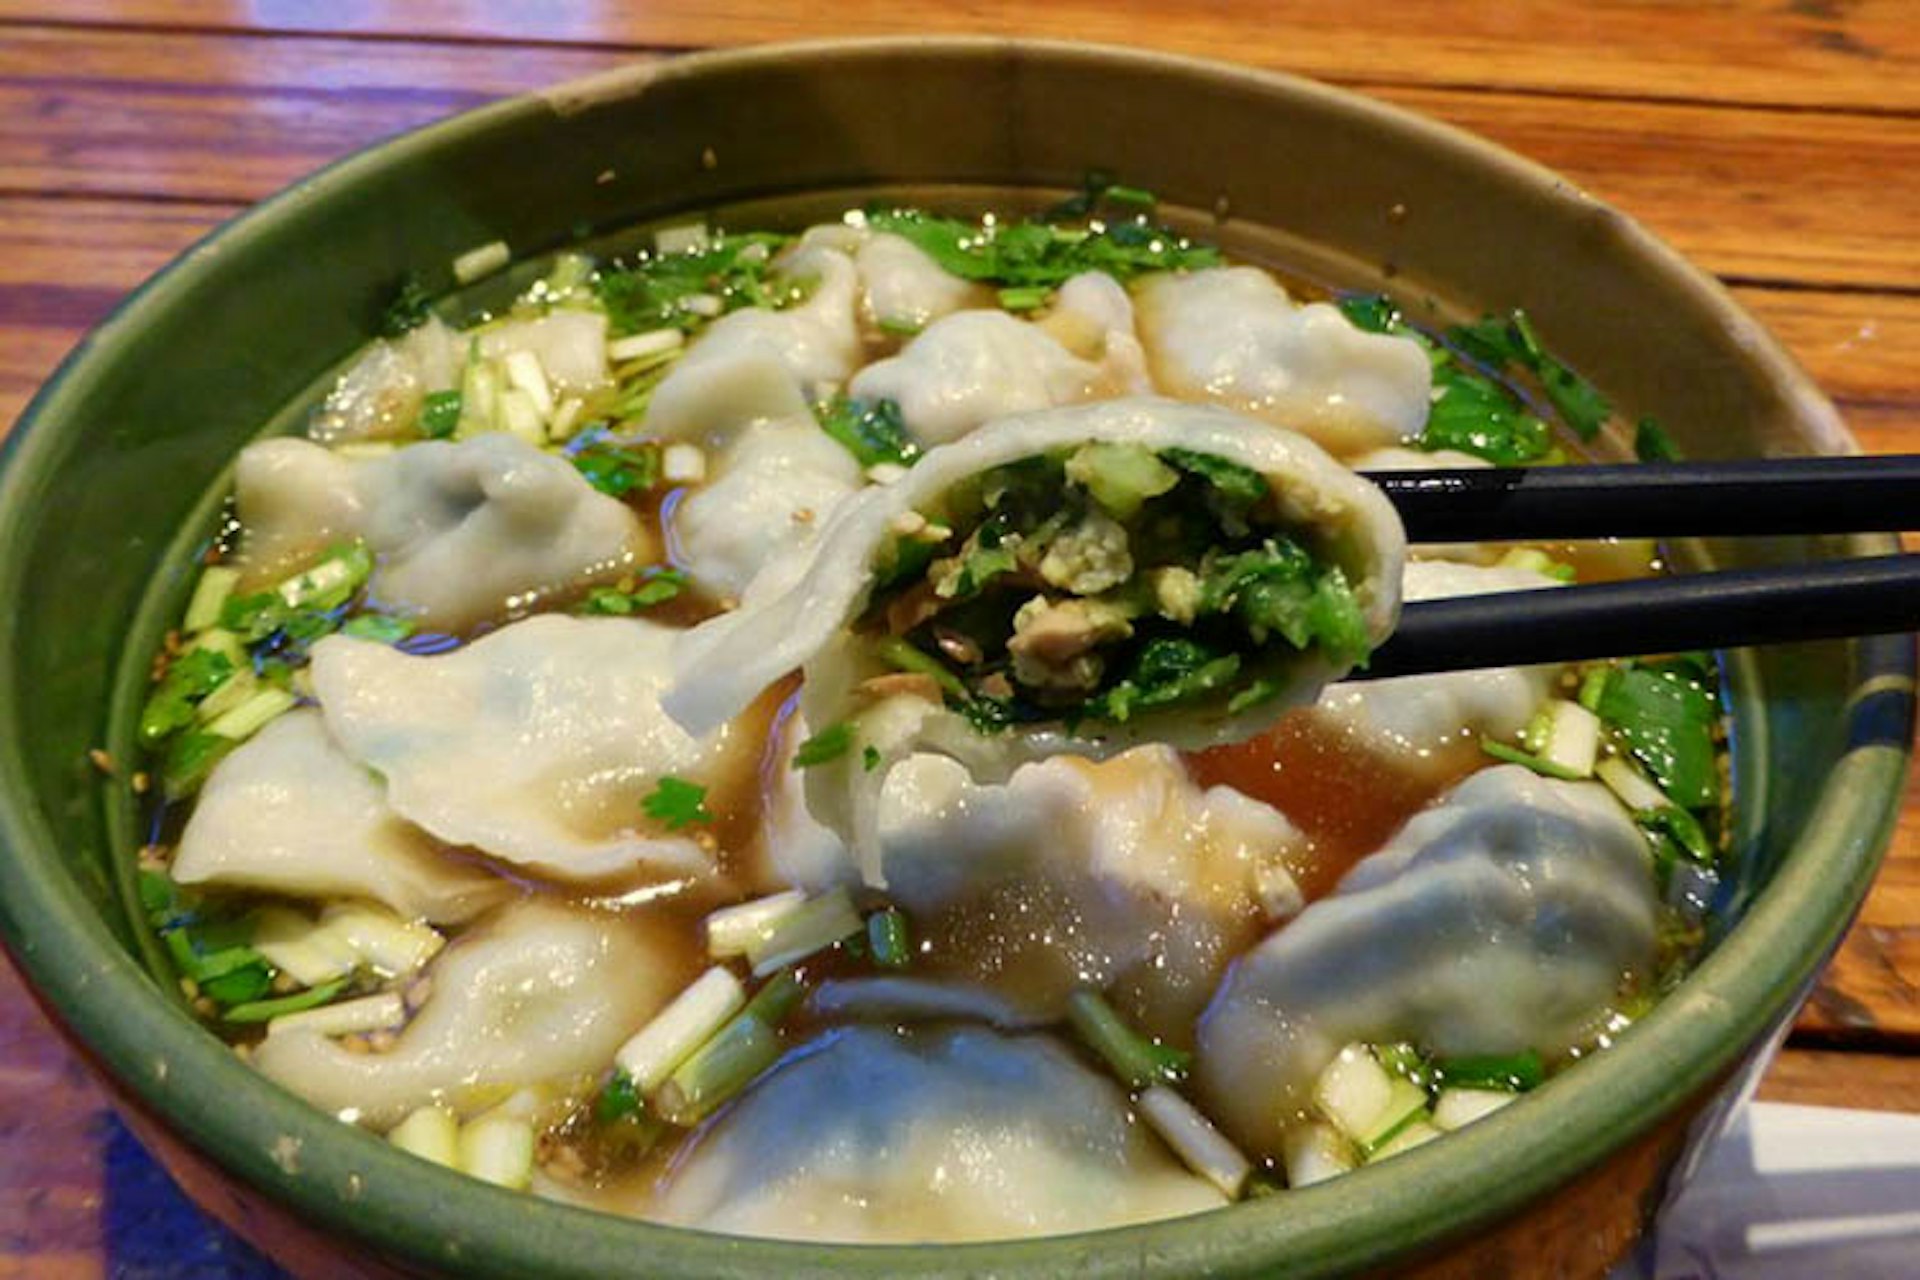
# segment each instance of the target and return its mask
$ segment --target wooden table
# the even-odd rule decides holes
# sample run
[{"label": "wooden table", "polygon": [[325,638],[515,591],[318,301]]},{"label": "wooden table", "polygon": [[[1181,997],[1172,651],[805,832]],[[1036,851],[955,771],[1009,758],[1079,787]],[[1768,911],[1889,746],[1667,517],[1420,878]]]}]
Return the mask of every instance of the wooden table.
[{"label": "wooden table", "polygon": [[[220,221],[323,162],[384,136],[507,94],[616,65],[706,46],[824,35],[936,32],[1020,34],[1134,43],[1258,64],[1346,84],[1481,133],[1551,166],[1632,214],[1727,282],[1832,393],[1868,450],[1920,450],[1920,8],[1911,0],[1729,0],[1690,4],[1589,0],[1441,0],[1329,5],[1319,0],[1067,0],[949,4],[837,0],[827,17],[781,16],[762,0],[641,0],[574,4],[468,0],[0,0],[0,423],[10,423],[54,363],[130,288]],[[191,1238],[135,1267],[119,1242],[107,1184],[124,1201],[131,1155],[94,1089],[0,965],[0,1276],[253,1275],[252,1264],[220,1242]],[[1872,898],[1763,1089],[1763,1097],[1920,1111],[1920,1048],[1920,800],[1910,803]]]}]

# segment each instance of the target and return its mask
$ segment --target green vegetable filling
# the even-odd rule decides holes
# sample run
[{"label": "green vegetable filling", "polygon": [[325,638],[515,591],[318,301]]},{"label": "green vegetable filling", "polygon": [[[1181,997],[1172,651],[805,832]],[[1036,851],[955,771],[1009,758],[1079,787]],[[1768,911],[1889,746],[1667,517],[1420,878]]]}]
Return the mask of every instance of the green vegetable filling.
[{"label": "green vegetable filling", "polygon": [[893,671],[927,677],[942,699],[987,733],[1028,721],[1124,723],[1165,707],[1211,703],[1237,713],[1277,697],[1288,688],[1287,671],[1309,650],[1337,665],[1363,664],[1370,648],[1366,621],[1345,571],[1280,524],[1265,477],[1225,458],[1186,450],[1097,442],[1006,464],[960,483],[900,526],[912,530],[879,552],[878,581],[862,624],[876,657]]}]

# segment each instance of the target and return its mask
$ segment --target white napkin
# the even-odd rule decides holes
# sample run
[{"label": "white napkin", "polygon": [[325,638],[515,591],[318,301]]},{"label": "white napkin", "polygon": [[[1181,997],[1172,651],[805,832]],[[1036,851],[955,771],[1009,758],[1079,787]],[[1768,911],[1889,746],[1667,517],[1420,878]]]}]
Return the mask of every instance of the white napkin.
[{"label": "white napkin", "polygon": [[[1654,1280],[1905,1280],[1920,1276],[1920,1115],[1756,1103],[1707,1152],[1695,1176],[1658,1223],[1650,1250],[1652,1265],[1630,1263],[1616,1271],[1616,1280],[1647,1276]],[[1920,1063],[1915,1066],[1916,1097],[1920,1097]]]}]

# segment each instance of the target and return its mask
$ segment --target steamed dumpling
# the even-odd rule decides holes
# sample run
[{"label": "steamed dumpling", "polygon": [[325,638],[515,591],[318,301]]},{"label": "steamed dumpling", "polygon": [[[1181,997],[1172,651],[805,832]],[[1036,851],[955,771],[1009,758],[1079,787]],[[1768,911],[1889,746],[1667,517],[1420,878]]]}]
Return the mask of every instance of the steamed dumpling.
[{"label": "steamed dumpling", "polygon": [[646,434],[669,439],[689,439],[719,448],[735,431],[754,421],[807,416],[811,400],[851,376],[863,353],[855,312],[859,280],[855,265],[844,252],[820,246],[802,246],[779,263],[788,278],[813,280],[812,290],[802,302],[779,310],[745,308],[723,315],[693,342],[654,391],[643,420]]},{"label": "steamed dumpling", "polygon": [[308,425],[309,437],[325,445],[392,439],[411,431],[427,394],[449,390],[458,385],[465,357],[463,339],[435,316],[431,317],[398,339],[379,339],[369,346],[343,375]]},{"label": "steamed dumpling", "polygon": [[[1117,987],[1122,1004],[1155,1031],[1185,1037],[1231,955],[1253,943],[1275,887],[1291,884],[1286,862],[1302,838],[1279,812],[1228,787],[1198,788],[1170,748],[1149,745],[1098,764],[1062,757],[1018,768],[1004,785],[977,785],[957,761],[938,755],[914,755],[890,771],[879,798],[880,875],[891,898],[908,912],[920,934],[964,936],[964,947],[933,947],[933,964],[950,949],[980,961],[948,972],[990,987],[1030,1014],[1058,1016],[1076,986]],[[791,769],[773,779],[767,843],[770,862],[784,882],[816,890],[861,879],[847,847],[805,813]]]},{"label": "steamed dumpling", "polygon": [[1214,1118],[1255,1152],[1273,1154],[1314,1078],[1345,1042],[1414,1041],[1444,1056],[1518,1053],[1530,1048],[1552,1058],[1582,1040],[1629,981],[1652,975],[1658,901],[1645,841],[1619,803],[1599,784],[1545,780],[1518,766],[1500,766],[1474,774],[1349,873],[1334,896],[1320,899],[1235,964],[1201,1021],[1196,1079]]},{"label": "steamed dumpling", "polygon": [[907,1032],[864,1026],[832,1031],[793,1055],[696,1135],[670,1168],[648,1215],[661,1222],[736,1235],[863,1243],[950,1242],[1078,1232],[1188,1214],[1222,1205],[1225,1199],[1211,1185],[1184,1170],[1132,1114],[1121,1091],[1045,1036],[1008,1036],[972,1027]]},{"label": "steamed dumpling", "polygon": [[583,584],[615,579],[652,555],[651,540],[629,507],[595,490],[571,464],[505,433],[491,433],[455,444],[431,440],[361,464],[356,480],[364,508],[362,534],[380,559],[368,590],[382,605],[441,628],[458,629],[504,611],[525,609],[547,595]]},{"label": "steamed dumpling", "polygon": [[492,433],[453,443],[429,440],[381,457],[353,462],[309,441],[288,438],[260,441],[244,449],[237,464],[236,505],[244,532],[240,558],[252,581],[265,583],[308,562],[332,542],[360,537],[378,557],[368,591],[381,606],[437,628],[458,629],[510,610],[525,609],[556,592],[618,577],[652,556],[651,539],[629,507],[595,490],[571,464],[506,433]]},{"label": "steamed dumpling", "polygon": [[898,355],[866,366],[853,379],[848,391],[856,400],[896,402],[908,430],[924,445],[953,441],[987,422],[1012,414],[1148,390],[1126,293],[1109,277],[1089,272],[1063,284],[1048,322],[1032,324],[997,310],[960,311],[932,323]]},{"label": "steamed dumpling", "polygon": [[[1522,730],[1552,694],[1558,665],[1492,667],[1331,685],[1323,693],[1312,714],[1350,734],[1381,755],[1404,764],[1417,766],[1432,760],[1448,746],[1485,736],[1510,740]],[[1559,587],[1563,582],[1519,567],[1480,566],[1435,560],[1408,562],[1403,575],[1403,599],[1412,601]]]},{"label": "steamed dumpling", "polygon": [[1146,277],[1136,287],[1139,328],[1157,387],[1171,396],[1217,402],[1304,433],[1336,453],[1347,454],[1413,437],[1423,428],[1429,405],[1432,372],[1424,350],[1410,338],[1362,332],[1329,303],[1295,304],[1284,288],[1263,270],[1242,266]]},{"label": "steamed dumpling", "polygon": [[918,330],[942,316],[989,300],[983,287],[948,273],[927,253],[903,237],[889,233],[872,234],[855,252],[854,259],[861,281],[863,319],[879,328]]},{"label": "steamed dumpling", "polygon": [[472,847],[561,880],[591,879],[634,872],[655,883],[703,877],[712,872],[713,854],[689,833],[671,833],[643,814],[642,802],[664,775],[716,788],[725,786],[753,751],[736,728],[726,726],[695,740],[658,709],[674,631],[644,620],[547,614],[517,622],[453,652],[415,657],[381,644],[339,636],[327,637],[312,649],[313,684],[333,734],[349,755],[386,777],[388,801],[396,811],[448,843]]},{"label": "steamed dumpling", "polygon": [[838,504],[863,484],[861,467],[847,450],[828,437],[810,417],[758,423],[745,427],[716,461],[714,478],[705,486],[691,492],[672,509],[669,526],[674,558],[702,587],[717,597],[738,599],[758,571],[777,555],[810,542]]},{"label": "steamed dumpling", "polygon": [[288,1030],[267,1036],[253,1051],[252,1063],[266,1075],[324,1110],[353,1113],[376,1129],[391,1125],[418,1107],[438,1102],[466,1111],[505,1090],[599,1072],[629,1037],[674,996],[688,976],[681,949],[658,922],[599,914],[530,898],[507,908],[445,949],[426,970],[429,998],[386,1052],[353,1052],[312,1030]]},{"label": "steamed dumpling", "polygon": [[404,915],[441,923],[460,922],[517,892],[511,884],[481,868],[450,857],[388,807],[380,781],[333,743],[317,710],[297,708],[269,724],[214,768],[182,833],[169,873],[179,883],[311,898],[370,898]]}]

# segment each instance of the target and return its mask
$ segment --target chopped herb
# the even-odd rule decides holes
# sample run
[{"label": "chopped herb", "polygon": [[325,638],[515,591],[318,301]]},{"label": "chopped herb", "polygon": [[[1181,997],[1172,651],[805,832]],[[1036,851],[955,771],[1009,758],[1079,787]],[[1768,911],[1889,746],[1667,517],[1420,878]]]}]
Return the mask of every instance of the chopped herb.
[{"label": "chopped herb", "polygon": [[1243,509],[1250,509],[1268,497],[1271,488],[1264,477],[1252,469],[1217,456],[1180,448],[1172,448],[1160,451],[1161,460],[1204,480],[1229,501]]},{"label": "chopped herb", "polygon": [[889,399],[870,402],[853,400],[841,395],[828,402],[815,405],[815,415],[824,431],[851,454],[863,468],[885,463],[909,466],[920,456],[921,450],[908,433],[897,404]]},{"label": "chopped herb", "polygon": [[631,578],[613,586],[592,588],[577,609],[576,613],[626,616],[677,598],[690,582],[684,571],[667,566],[653,566],[643,571],[642,578],[636,586]]},{"label": "chopped herb", "polygon": [[908,924],[905,915],[896,908],[889,907],[869,916],[867,920],[868,937],[874,962],[884,968],[905,968],[911,961],[911,942]]},{"label": "chopped herb", "polygon": [[877,320],[876,326],[881,332],[895,337],[910,338],[916,336],[925,328],[921,322],[892,317],[884,317]]},{"label": "chopped herb", "polygon": [[429,439],[446,439],[453,436],[460,420],[463,402],[462,394],[458,389],[432,392],[425,397],[418,421],[418,428],[421,435]]},{"label": "chopped herb", "polygon": [[169,735],[192,724],[196,705],[227,681],[236,672],[235,664],[225,654],[203,647],[189,650],[172,661],[144,705],[138,726],[141,743],[151,747]]},{"label": "chopped herb", "polygon": [[606,1126],[644,1113],[644,1099],[633,1078],[624,1071],[616,1069],[594,1100],[593,1117],[596,1124]]},{"label": "chopped herb", "polygon": [[1583,440],[1592,440],[1613,412],[1609,403],[1594,386],[1543,349],[1526,313],[1516,308],[1507,318],[1487,317],[1477,323],[1452,329],[1447,337],[1473,357],[1498,370],[1514,364],[1534,374],[1562,419]]},{"label": "chopped herb", "polygon": [[1263,644],[1275,633],[1299,650],[1316,643],[1336,662],[1358,663],[1365,660],[1370,646],[1366,622],[1342,570],[1332,566],[1320,567],[1300,545],[1282,537],[1269,539],[1258,549],[1214,558],[1202,567],[1201,610],[1207,613],[1231,612],[1242,621],[1256,644]]},{"label": "chopped herb", "polygon": [[1685,660],[1662,663],[1633,663],[1618,667],[1601,692],[1595,712],[1617,735],[1624,748],[1645,768],[1662,791],[1681,807],[1691,810],[1717,809],[1721,787],[1714,739],[1720,713],[1715,695],[1706,684],[1698,666]]},{"label": "chopped herb", "polygon": [[655,487],[661,479],[661,452],[657,445],[645,444],[624,446],[603,439],[591,442],[571,453],[571,460],[576,469],[600,492],[615,497],[644,492]]},{"label": "chopped herb", "polygon": [[877,747],[869,745],[863,748],[862,754],[863,768],[865,772],[872,772],[879,768],[883,759],[882,755]]},{"label": "chopped herb", "polygon": [[253,999],[230,1008],[222,1015],[225,1021],[236,1023],[251,1023],[266,1022],[278,1017],[321,1006],[331,1001],[345,990],[348,982],[344,979],[337,979],[305,991],[274,999]]},{"label": "chopped herb", "polygon": [[685,304],[698,297],[718,298],[722,312],[750,306],[773,308],[794,299],[795,290],[776,286],[769,280],[772,259],[792,238],[767,232],[741,235],[721,234],[712,237],[704,248],[681,252],[650,255],[630,266],[600,270],[593,282],[615,337],[667,328],[697,331],[713,318]]},{"label": "chopped herb", "polygon": [[1651,417],[1642,417],[1635,426],[1634,447],[1636,456],[1640,462],[1677,462],[1683,458],[1680,450],[1657,420]]},{"label": "chopped herb", "polygon": [[[200,993],[220,1005],[241,1008],[255,1007],[272,989],[273,972],[263,961],[257,960],[253,963],[236,967],[228,972],[198,983]],[[224,1016],[232,1020],[235,1008],[229,1008]]]},{"label": "chopped herb", "polygon": [[1021,312],[1037,310],[1045,306],[1052,291],[1044,286],[1019,286],[999,290],[997,296],[1000,306],[1008,311]]},{"label": "chopped herb", "polygon": [[924,652],[902,637],[891,636],[883,638],[876,643],[875,656],[897,670],[930,678],[947,694],[958,700],[966,700],[970,695],[958,676],[938,659]]},{"label": "chopped herb", "polygon": [[1544,1063],[1537,1052],[1528,1050],[1518,1054],[1466,1056],[1438,1060],[1432,1065],[1440,1088],[1477,1088],[1523,1092],[1539,1086],[1545,1079]]},{"label": "chopped herb", "polygon": [[777,1028],[798,1006],[806,994],[806,988],[794,968],[788,967],[779,971],[753,995],[742,1011],[743,1015],[752,1018],[770,1028]]},{"label": "chopped herb", "polygon": [[1218,249],[1192,243],[1165,228],[1155,227],[1143,219],[1112,222],[1099,231],[1067,228],[1033,220],[984,223],[936,217],[916,210],[869,210],[868,221],[875,229],[902,235],[955,276],[1008,288],[1053,288],[1082,271],[1102,271],[1124,282],[1144,272],[1212,267],[1222,262]]},{"label": "chopped herb", "polygon": [[1544,459],[1553,449],[1551,430],[1543,420],[1528,412],[1512,393],[1498,383],[1449,361],[1433,370],[1437,395],[1429,409],[1428,419],[1416,444],[1427,452],[1448,449],[1468,453],[1503,466],[1522,465]]},{"label": "chopped herb", "polygon": [[1403,1042],[1375,1046],[1373,1052],[1376,1059],[1388,1072],[1424,1089],[1432,1082],[1435,1072],[1433,1063],[1414,1045]]},{"label": "chopped herb", "polygon": [[162,759],[161,776],[163,794],[170,802],[183,799],[197,791],[215,765],[239,744],[232,739],[208,732],[190,730],[172,738]]},{"label": "chopped herb", "polygon": [[1241,660],[1238,654],[1219,654],[1191,639],[1156,637],[1143,645],[1127,675],[1084,705],[1085,716],[1124,724],[1136,711],[1146,711],[1188,702],[1225,688],[1240,671]]},{"label": "chopped herb", "polygon": [[1635,821],[1654,844],[1656,855],[1664,869],[1681,856],[1701,866],[1711,866],[1715,860],[1715,850],[1702,824],[1692,813],[1677,806],[1670,805],[1665,807],[1636,810],[1633,815]]},{"label": "chopped herb", "polygon": [[1131,1088],[1140,1089],[1155,1084],[1176,1085],[1184,1079],[1191,1065],[1191,1055],[1141,1035],[1126,1023],[1107,1001],[1093,991],[1081,989],[1069,996],[1067,1008],[1070,1023],[1086,1044],[1111,1068],[1116,1076]]},{"label": "chopped herb", "polygon": [[379,327],[381,336],[388,338],[398,338],[426,323],[431,316],[431,298],[418,277],[410,273],[404,277],[382,313]]},{"label": "chopped herb", "polygon": [[791,767],[796,770],[806,769],[835,760],[848,752],[853,747],[854,727],[851,722],[843,721],[830,726],[800,743],[794,754]]},{"label": "chopped herb", "polygon": [[385,644],[392,645],[411,636],[415,630],[415,623],[407,618],[375,613],[366,613],[347,619],[340,628],[341,634],[355,638]]},{"label": "chopped herb", "polygon": [[704,806],[708,788],[671,776],[664,776],[656,784],[655,788],[643,799],[642,808],[647,815],[661,821],[671,830],[677,831],[693,823],[711,823],[715,816]]},{"label": "chopped herb", "polygon": [[1355,327],[1374,333],[1394,333],[1402,327],[1403,319],[1399,309],[1389,297],[1383,294],[1346,295],[1337,302],[1340,310]]},{"label": "chopped herb", "polygon": [[1585,775],[1540,755],[1533,754],[1491,738],[1483,737],[1480,744],[1484,753],[1498,760],[1523,766],[1542,776],[1562,780],[1579,780]]}]

